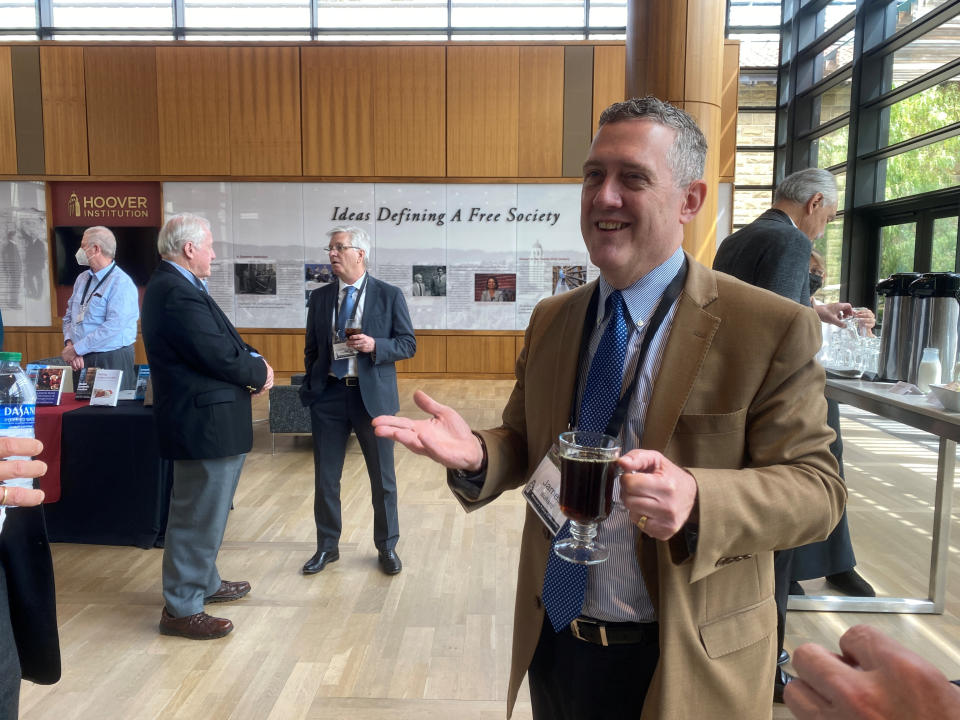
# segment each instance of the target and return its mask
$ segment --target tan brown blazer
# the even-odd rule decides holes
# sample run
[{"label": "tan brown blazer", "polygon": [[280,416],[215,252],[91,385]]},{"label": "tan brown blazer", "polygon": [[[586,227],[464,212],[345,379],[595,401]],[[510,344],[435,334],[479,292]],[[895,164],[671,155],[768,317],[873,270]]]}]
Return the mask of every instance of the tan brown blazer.
[{"label": "tan brown blazer", "polygon": [[[688,257],[689,268],[646,417],[643,447],[658,450],[693,474],[698,484],[699,536],[695,554],[689,556],[682,532],[667,544],[638,533],[636,550],[660,620],[661,658],[641,714],[642,719],[718,718],[744,720],[770,717],[776,648],[773,551],[823,539],[837,523],[845,501],[845,489],[828,446],[835,435],[825,424],[824,371],[813,359],[820,345],[820,325],[812,310],[703,267]],[[531,318],[516,371],[517,380],[499,428],[481,433],[488,449],[488,469],[480,496],[472,502],[457,494],[468,510],[476,509],[506,490],[522,485],[567,423],[577,372],[577,353],[593,282],[581,288],[540,302]],[[508,718],[536,646],[544,616],[540,593],[552,537],[529,508],[523,532],[516,601],[508,705]]]}]

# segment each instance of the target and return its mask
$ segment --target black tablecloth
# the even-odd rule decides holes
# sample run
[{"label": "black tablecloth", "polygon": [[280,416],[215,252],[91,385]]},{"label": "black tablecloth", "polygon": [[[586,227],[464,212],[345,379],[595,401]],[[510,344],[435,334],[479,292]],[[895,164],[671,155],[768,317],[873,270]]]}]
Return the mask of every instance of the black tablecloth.
[{"label": "black tablecloth", "polygon": [[133,545],[145,548],[162,546],[172,485],[172,463],[159,458],[152,409],[137,401],[120,401],[117,407],[88,406],[64,414],[62,424],[61,453],[61,499],[44,507],[50,541],[116,545]]}]

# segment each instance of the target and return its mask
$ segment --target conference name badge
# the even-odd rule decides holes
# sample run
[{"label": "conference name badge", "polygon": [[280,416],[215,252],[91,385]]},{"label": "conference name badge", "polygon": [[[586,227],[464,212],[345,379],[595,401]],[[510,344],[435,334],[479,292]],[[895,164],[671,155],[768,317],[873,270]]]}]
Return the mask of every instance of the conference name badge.
[{"label": "conference name badge", "polygon": [[342,360],[357,356],[359,354],[357,350],[349,347],[346,342],[336,342],[332,344],[333,352],[333,356],[334,360]]},{"label": "conference name badge", "polygon": [[561,477],[560,473],[558,448],[555,443],[541,461],[523,489],[522,494],[530,506],[554,537],[566,521],[559,502]]}]

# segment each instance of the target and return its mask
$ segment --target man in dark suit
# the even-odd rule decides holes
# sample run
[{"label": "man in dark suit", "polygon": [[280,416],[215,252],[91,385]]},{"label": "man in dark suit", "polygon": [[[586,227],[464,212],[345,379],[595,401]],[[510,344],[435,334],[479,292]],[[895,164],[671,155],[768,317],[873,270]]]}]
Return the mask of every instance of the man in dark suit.
[{"label": "man in dark suit", "polygon": [[416,341],[407,306],[400,289],[371,277],[366,271],[370,245],[366,232],[357,227],[339,227],[328,232],[330,264],[339,281],[315,290],[310,297],[306,331],[305,356],[305,380],[300,389],[301,400],[311,411],[315,467],[315,518],[317,529],[317,551],[302,567],[303,574],[315,574],[339,557],[338,543],[341,531],[340,482],[346,446],[351,429],[355,432],[364,456],[371,485],[374,514],[374,539],[382,572],[391,575],[399,573],[402,566],[395,549],[399,536],[393,441],[375,437],[371,422],[373,416],[396,413],[399,408],[395,362],[415,355]]},{"label": "man in dark suit", "polygon": [[163,591],[165,603],[159,626],[160,633],[196,639],[221,638],[233,629],[232,621],[203,613],[204,603],[238,600],[250,591],[250,583],[222,581],[215,563],[245,456],[252,446],[251,395],[269,390],[273,383],[273,371],[265,359],[245,343],[204,286],[215,254],[208,220],[185,213],[169,219],[159,234],[158,249],[163,260],[147,286],[142,309],[142,331],[151,372],[160,455],[173,461],[174,479],[163,557]]},{"label": "man in dark suit", "polygon": [[[713,264],[714,269],[727,273],[753,285],[766,289],[806,306],[811,305],[810,268],[812,242],[823,236],[827,224],[835,218],[838,202],[836,182],[830,171],[813,168],[797,171],[781,181],[775,192],[773,206],[754,221],[726,238],[719,248]],[[847,580],[859,585],[860,591],[851,594],[872,595],[874,590],[853,569],[855,562],[845,509],[840,522],[826,541],[778,553],[775,560],[779,655],[782,662],[789,657],[782,651],[790,582],[797,574],[797,564],[818,566],[816,559],[824,548],[830,548],[826,554],[835,557],[826,570],[814,570],[803,578],[832,576],[841,585]],[[854,312],[850,303],[828,303],[813,306],[822,321],[843,327],[843,318],[852,316]],[[831,448],[843,477],[838,406],[834,402],[828,401],[828,423],[837,435]],[[783,688],[791,677],[778,668],[775,678],[775,701],[782,702]],[[813,557],[804,555],[812,549]]]}]

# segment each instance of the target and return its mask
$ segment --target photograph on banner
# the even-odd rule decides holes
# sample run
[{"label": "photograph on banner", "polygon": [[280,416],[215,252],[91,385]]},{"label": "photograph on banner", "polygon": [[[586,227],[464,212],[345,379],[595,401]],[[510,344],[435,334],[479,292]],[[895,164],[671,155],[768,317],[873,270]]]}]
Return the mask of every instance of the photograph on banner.
[{"label": "photograph on banner", "polygon": [[[303,297],[304,235],[303,214],[303,185],[296,183],[234,183],[233,187],[234,237],[234,290],[236,297],[236,324],[240,327],[260,327],[269,328],[302,327],[306,319]],[[239,291],[237,266],[242,265],[243,292]]]},{"label": "photograph on banner", "polygon": [[304,266],[304,276],[305,306],[308,307],[310,294],[315,290],[337,280],[329,263],[306,263]]},{"label": "photograph on banner", "polygon": [[[447,327],[447,266],[446,243],[448,229],[446,211],[446,186],[437,184],[377,184],[376,189],[376,208],[373,215],[377,250],[376,255],[376,277],[400,288],[408,300],[408,306],[414,327],[424,329],[438,329]],[[423,295],[415,296],[416,282],[414,277],[419,266],[424,291]]]},{"label": "photograph on banner", "polygon": [[412,265],[412,274],[411,297],[445,297],[447,292],[446,285],[446,267],[442,265]]},{"label": "photograph on banner", "polygon": [[502,184],[452,185],[447,187],[447,254],[448,262],[447,317],[448,327],[455,329],[488,329],[511,330],[517,329],[516,302],[496,302],[479,304],[475,283],[477,274],[500,276],[514,275],[512,286],[514,301],[516,296],[517,248],[516,243],[517,223],[510,219],[517,209],[517,186]]},{"label": "photograph on banner", "polygon": [[48,325],[50,321],[50,291],[47,240],[46,199],[45,185],[41,182],[0,182],[0,307],[5,325]]},{"label": "photograph on banner", "polygon": [[516,273],[475,273],[474,278],[474,298],[476,302],[505,302],[512,303],[516,301]]}]

